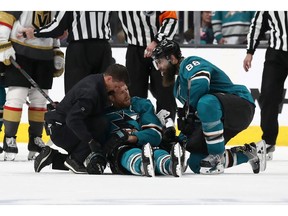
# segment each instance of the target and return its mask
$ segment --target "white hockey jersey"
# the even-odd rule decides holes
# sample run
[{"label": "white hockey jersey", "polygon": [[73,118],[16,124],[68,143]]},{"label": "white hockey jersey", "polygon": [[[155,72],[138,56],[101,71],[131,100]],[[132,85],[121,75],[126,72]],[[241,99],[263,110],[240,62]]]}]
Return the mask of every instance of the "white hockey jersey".
[{"label": "white hockey jersey", "polygon": [[52,21],[56,12],[52,11],[22,11],[22,12],[18,19],[17,18],[13,25],[12,30],[10,34],[10,39],[17,54],[21,55],[25,55],[27,57],[40,60],[49,60],[53,59],[54,55],[53,51],[53,47],[59,47],[61,42],[57,39],[49,38],[38,38],[28,39],[23,37],[17,38],[18,32],[24,27],[31,27],[36,29],[48,24]]}]

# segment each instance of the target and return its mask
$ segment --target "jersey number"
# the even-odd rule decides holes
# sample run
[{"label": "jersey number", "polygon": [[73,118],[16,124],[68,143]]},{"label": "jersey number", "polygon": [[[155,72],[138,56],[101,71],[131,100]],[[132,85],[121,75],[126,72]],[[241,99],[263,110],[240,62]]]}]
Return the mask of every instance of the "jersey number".
[{"label": "jersey number", "polygon": [[192,70],[194,66],[200,65],[200,62],[198,61],[192,61],[192,63],[191,63],[187,65],[186,64],[186,69],[187,71],[191,71]]}]

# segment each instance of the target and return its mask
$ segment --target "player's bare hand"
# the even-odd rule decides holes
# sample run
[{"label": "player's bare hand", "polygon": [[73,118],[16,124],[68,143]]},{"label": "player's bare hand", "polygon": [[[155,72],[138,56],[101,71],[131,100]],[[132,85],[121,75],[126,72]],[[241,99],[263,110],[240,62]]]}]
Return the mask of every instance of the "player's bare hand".
[{"label": "player's bare hand", "polygon": [[64,32],[60,37],[59,35],[58,39],[63,40],[67,38],[68,36],[68,31],[67,30],[65,31]]},{"label": "player's bare hand", "polygon": [[253,57],[253,55],[251,54],[247,54],[243,62],[243,67],[246,72],[249,72],[247,71],[251,68],[251,64]]},{"label": "player's bare hand", "polygon": [[152,53],[154,49],[157,45],[158,44],[154,41],[153,41],[149,44],[148,44],[144,52],[144,58],[148,58],[152,56]]},{"label": "player's bare hand", "polygon": [[29,27],[30,28],[23,28],[19,29],[18,34],[17,32],[17,37],[20,38],[24,38],[22,37],[29,39],[35,38],[34,37],[34,29]]}]

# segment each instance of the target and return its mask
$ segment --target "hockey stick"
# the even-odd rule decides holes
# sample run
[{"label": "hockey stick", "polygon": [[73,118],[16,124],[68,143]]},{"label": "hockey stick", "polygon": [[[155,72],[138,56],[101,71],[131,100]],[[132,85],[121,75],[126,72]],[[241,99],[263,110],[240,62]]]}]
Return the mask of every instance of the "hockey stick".
[{"label": "hockey stick", "polygon": [[20,65],[16,62],[14,58],[10,57],[10,60],[11,62],[15,67],[16,68],[22,73],[33,86],[34,87],[47,99],[54,108],[56,107],[56,103],[49,97],[47,93],[42,90],[39,86],[31,77],[24,69],[22,69]]}]

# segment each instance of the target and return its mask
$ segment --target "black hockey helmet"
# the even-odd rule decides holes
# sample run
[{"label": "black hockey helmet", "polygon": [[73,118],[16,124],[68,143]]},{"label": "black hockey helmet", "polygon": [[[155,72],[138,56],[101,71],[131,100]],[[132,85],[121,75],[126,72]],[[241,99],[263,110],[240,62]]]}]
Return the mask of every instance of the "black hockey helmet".
[{"label": "black hockey helmet", "polygon": [[156,46],[152,53],[152,58],[155,60],[160,58],[163,57],[170,58],[168,57],[172,54],[175,55],[176,58],[179,59],[182,57],[182,54],[178,43],[173,40],[164,39]]}]

